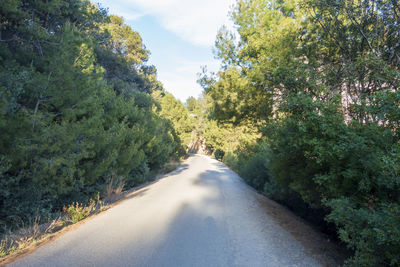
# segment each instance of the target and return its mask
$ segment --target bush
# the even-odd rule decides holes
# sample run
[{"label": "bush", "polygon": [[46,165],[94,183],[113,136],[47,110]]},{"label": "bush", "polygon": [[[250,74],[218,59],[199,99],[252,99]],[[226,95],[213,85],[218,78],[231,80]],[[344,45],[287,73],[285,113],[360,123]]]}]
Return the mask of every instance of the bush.
[{"label": "bush", "polygon": [[[36,217],[40,217],[44,221],[61,210],[66,203],[86,203],[98,192],[104,192],[109,182],[109,177],[114,175],[132,186],[147,180],[149,171],[159,169],[172,157],[177,157],[182,149],[181,141],[174,130],[172,123],[155,110],[156,102],[149,93],[163,89],[156,79],[155,68],[144,64],[148,55],[140,36],[124,23],[122,18],[107,15],[105,10],[97,7],[89,1],[80,0],[64,1],[50,1],[45,5],[16,1],[4,8],[0,8],[1,37],[10,40],[0,44],[0,234],[7,228],[16,228]],[[75,220],[85,216],[81,206],[68,207]],[[43,23],[42,14],[46,14],[53,19]],[[39,45],[33,46],[30,40],[36,40]],[[25,23],[28,15],[30,23]],[[174,102],[171,95],[169,101]]]},{"label": "bush", "polygon": [[397,142],[396,132],[387,129],[377,123],[345,123],[337,98],[332,98],[330,102],[319,102],[306,95],[298,94],[289,98],[283,107],[288,116],[269,124],[265,131],[266,138],[255,145],[249,145],[228,154],[224,158],[240,175],[246,182],[258,190],[263,190],[266,195],[287,206],[301,216],[309,220],[325,232],[335,234],[355,252],[354,257],[348,261],[348,264],[360,266],[385,265],[395,266],[399,264],[400,238],[400,231],[398,227],[400,223],[400,174],[400,151]]},{"label": "bush", "polygon": [[95,201],[91,200],[88,206],[85,206],[81,203],[76,202],[67,207],[64,207],[64,212],[68,219],[69,220],[74,224],[84,219],[90,215],[94,210],[95,206]]},{"label": "bush", "polygon": [[386,200],[375,199],[374,196],[365,196],[367,200],[363,204],[350,198],[341,198],[328,201],[328,206],[332,208],[332,211],[327,218],[335,223],[339,228],[339,236],[349,247],[355,251],[354,257],[347,262],[349,265],[358,266],[379,266],[381,265],[400,266],[400,231],[399,227],[400,223],[400,205]]},{"label": "bush", "polygon": [[269,148],[265,142],[261,142],[257,145],[247,146],[246,148],[237,151],[237,164],[235,167],[235,169],[244,180],[250,185],[259,191],[263,191],[266,183],[271,183],[271,179],[268,167],[269,159],[270,157],[269,152]]},{"label": "bush", "polygon": [[215,158],[220,161],[222,161],[223,158],[225,154],[225,152],[220,149],[216,149],[214,153]]},{"label": "bush", "polygon": [[289,99],[287,109],[291,115],[274,124],[269,125],[269,140],[272,152],[269,167],[274,182],[288,193],[293,192],[297,193],[303,201],[316,210],[321,209],[328,215],[327,219],[337,225],[339,237],[351,248],[355,250],[355,256],[349,263],[363,266],[384,264],[397,265],[399,261],[397,254],[400,248],[400,235],[395,225],[399,225],[399,211],[400,189],[399,175],[400,161],[397,139],[393,132],[376,123],[364,123],[354,122],[350,124],[345,123],[337,102],[325,103],[315,101],[311,98],[303,95]]}]

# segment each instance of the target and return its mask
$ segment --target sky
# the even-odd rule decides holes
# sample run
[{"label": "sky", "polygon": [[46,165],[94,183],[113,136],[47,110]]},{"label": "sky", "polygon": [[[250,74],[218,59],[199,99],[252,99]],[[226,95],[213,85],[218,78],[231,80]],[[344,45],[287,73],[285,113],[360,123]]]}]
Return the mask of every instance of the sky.
[{"label": "sky", "polygon": [[206,66],[209,71],[217,71],[219,67],[219,61],[215,59],[212,50],[218,29],[223,25],[233,27],[228,14],[235,0],[91,0],[95,3],[100,3],[102,7],[108,8],[110,14],[124,17],[125,23],[129,25],[140,34],[146,47],[151,53],[148,64],[155,65],[158,71],[158,80],[162,82],[166,90],[184,103],[189,96],[199,97],[203,89],[197,84],[197,73],[201,72],[201,66]]}]

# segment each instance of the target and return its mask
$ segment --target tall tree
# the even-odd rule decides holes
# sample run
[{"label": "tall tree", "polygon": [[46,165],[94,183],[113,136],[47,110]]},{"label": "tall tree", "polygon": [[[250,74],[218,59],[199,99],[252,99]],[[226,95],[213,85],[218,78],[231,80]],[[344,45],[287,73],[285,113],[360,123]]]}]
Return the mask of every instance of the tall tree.
[{"label": "tall tree", "polygon": [[[210,117],[215,119],[220,131],[230,128],[229,123],[238,129],[240,125],[247,122],[264,122],[260,128],[264,136],[258,145],[252,144],[236,151],[234,156],[224,157],[227,162],[232,164],[253,185],[275,198],[299,210],[299,203],[304,203],[301,208],[315,211],[336,225],[338,235],[356,253],[348,263],[356,265],[397,265],[400,259],[396,253],[400,245],[400,233],[394,226],[400,222],[398,218],[400,189],[398,181],[399,151],[398,141],[399,105],[399,48],[397,40],[399,32],[398,1],[341,1],[290,1],[239,0],[232,13],[232,17],[237,29],[237,35],[222,29],[217,37],[216,52],[222,63],[221,71],[214,76],[203,76],[201,82],[211,100]],[[219,138],[217,134],[209,137],[209,142],[220,141],[223,148],[226,138]],[[254,178],[254,167],[265,173]]]}]

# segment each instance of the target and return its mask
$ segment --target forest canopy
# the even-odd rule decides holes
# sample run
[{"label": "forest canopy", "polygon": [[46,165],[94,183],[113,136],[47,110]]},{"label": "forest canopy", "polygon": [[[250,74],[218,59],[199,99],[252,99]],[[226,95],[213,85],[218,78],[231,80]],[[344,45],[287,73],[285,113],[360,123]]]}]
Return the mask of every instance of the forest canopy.
[{"label": "forest canopy", "polygon": [[[347,263],[358,266],[400,265],[400,259],[400,149],[399,145],[400,101],[399,87],[400,77],[400,3],[390,0],[333,1],[327,0],[238,0],[230,15],[235,25],[233,32],[223,26],[217,36],[214,52],[221,62],[221,70],[216,73],[203,73],[198,80],[203,87],[208,104],[209,119],[212,123],[205,133],[206,141],[216,155],[233,168],[251,185],[329,231],[335,231],[338,236],[355,254]],[[242,139],[237,145],[233,143],[230,137],[236,141]]]},{"label": "forest canopy", "polygon": [[[156,100],[150,94],[163,91],[161,83],[157,81],[155,66],[146,65],[149,54],[139,34],[124,22],[123,18],[108,14],[107,10],[84,0],[51,0],[47,1],[3,0],[0,8],[0,232],[15,228],[38,218],[44,221],[60,211],[63,206],[76,202],[85,203],[99,192],[103,194],[106,186],[120,186],[131,187],[152,179],[154,174],[171,158],[178,158],[184,151],[181,139],[169,117],[165,116],[157,101],[176,103],[172,95]],[[186,124],[179,134],[189,131],[190,126]]]},{"label": "forest canopy", "polygon": [[215,73],[202,72],[198,81],[205,90],[200,98],[189,98],[185,106],[164,90],[157,78],[157,68],[146,63],[151,53],[145,46],[139,33],[125,23],[123,18],[108,14],[107,10],[86,0],[2,0],[0,7],[0,234],[19,227],[36,218],[44,221],[57,215],[64,206],[75,202],[84,203],[110,187],[132,187],[150,180],[171,158],[178,159],[194,139],[205,140],[208,151],[231,167],[253,187],[269,197],[287,206],[325,231],[341,240],[353,253],[345,264],[356,266],[400,266],[400,92],[400,3],[396,0],[238,0],[230,13],[235,28],[222,27],[216,36],[215,55],[221,62],[221,69]]}]

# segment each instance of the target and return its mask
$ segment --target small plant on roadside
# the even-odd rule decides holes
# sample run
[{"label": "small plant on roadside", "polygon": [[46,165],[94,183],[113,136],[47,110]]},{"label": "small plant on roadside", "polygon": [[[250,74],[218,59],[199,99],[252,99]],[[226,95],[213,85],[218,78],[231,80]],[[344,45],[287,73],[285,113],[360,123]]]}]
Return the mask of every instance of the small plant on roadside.
[{"label": "small plant on roadside", "polygon": [[64,207],[63,210],[66,216],[67,216],[67,220],[73,223],[76,223],[82,220],[90,215],[95,209],[96,204],[95,200],[91,199],[88,206],[85,206],[81,203],[76,202],[72,203],[69,207]]},{"label": "small plant on roadside", "polygon": [[12,254],[19,249],[22,249],[27,246],[26,242],[27,241],[22,239],[17,241],[10,239],[9,239],[7,235],[5,238],[0,241],[0,259]]},{"label": "small plant on roadside", "polygon": [[90,200],[89,204],[85,206],[81,203],[77,202],[72,203],[71,205],[63,208],[64,216],[61,216],[51,221],[46,225],[39,225],[40,217],[35,217],[32,225],[19,229],[17,232],[8,234],[3,236],[0,242],[0,259],[2,259],[24,249],[34,245],[44,239],[49,235],[59,230],[68,224],[78,222],[89,216],[97,211],[105,211],[108,207],[100,198],[100,194],[98,193],[95,198]]},{"label": "small plant on roadside", "polygon": [[101,194],[97,193],[96,198],[96,205],[95,209],[97,210],[97,209],[101,212],[107,210],[108,208],[108,207],[104,202],[104,201],[100,199],[100,195]]},{"label": "small plant on roadside", "polygon": [[7,238],[6,238],[0,241],[0,258],[2,258],[10,254],[11,252],[12,251],[16,249],[16,245],[12,246],[12,244],[10,245]]},{"label": "small plant on roadside", "polygon": [[216,159],[221,161],[223,158],[225,154],[225,153],[224,151],[220,149],[216,149],[216,152],[215,150],[214,155]]},{"label": "small plant on roadside", "polygon": [[106,188],[106,202],[113,202],[119,199],[122,191],[125,186],[125,181],[124,177],[120,176],[115,176],[117,175],[113,174],[110,179],[108,184]]},{"label": "small plant on roadside", "polygon": [[180,161],[175,159],[170,159],[164,166],[164,172],[167,173],[174,171],[180,164]]}]

